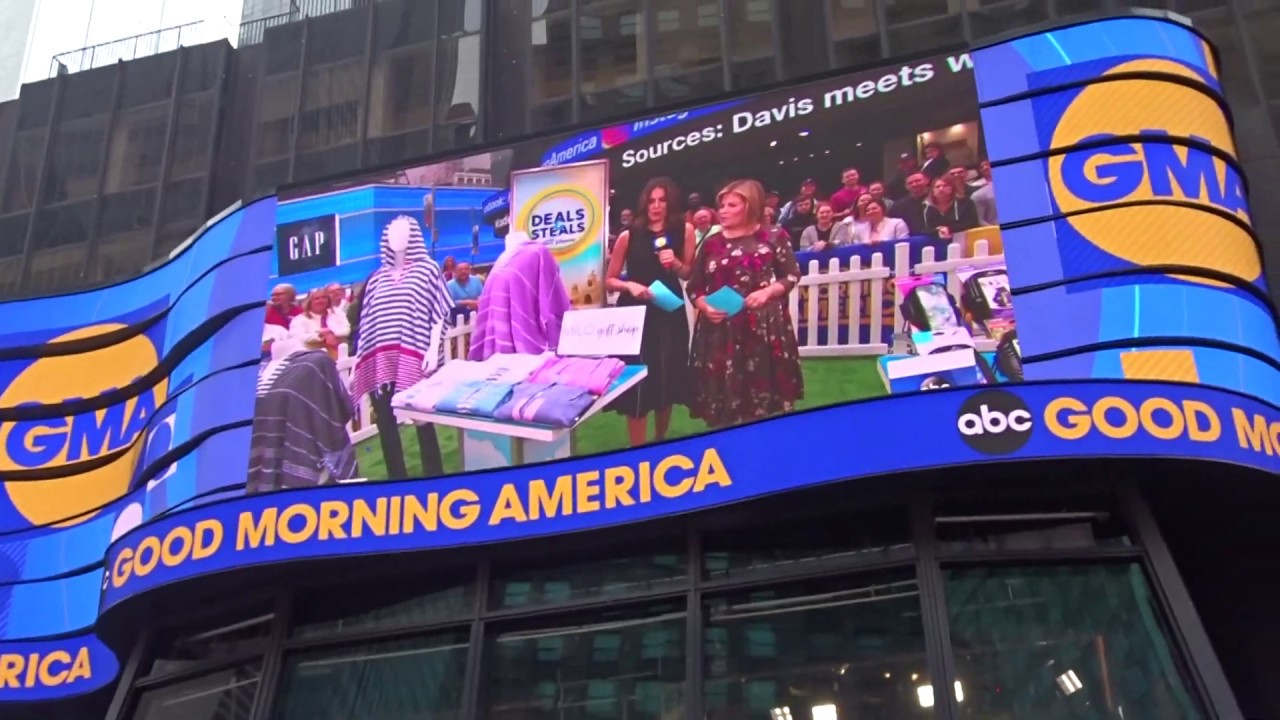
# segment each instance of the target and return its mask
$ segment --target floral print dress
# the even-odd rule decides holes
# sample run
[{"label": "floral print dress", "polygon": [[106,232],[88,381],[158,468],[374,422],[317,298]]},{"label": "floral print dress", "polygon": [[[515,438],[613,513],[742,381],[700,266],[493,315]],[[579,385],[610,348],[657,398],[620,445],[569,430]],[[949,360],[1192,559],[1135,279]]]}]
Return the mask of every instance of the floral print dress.
[{"label": "floral print dress", "polygon": [[[691,359],[693,394],[689,413],[713,428],[754,420],[793,410],[796,401],[803,397],[803,380],[794,328],[785,294],[755,310],[745,308],[736,315],[716,324],[699,315],[692,340]],[[687,286],[688,296],[695,301],[727,286],[744,296],[780,281],[789,293],[800,279],[800,270],[789,242],[779,233],[762,229],[742,238],[727,238],[718,231],[703,241]]]}]

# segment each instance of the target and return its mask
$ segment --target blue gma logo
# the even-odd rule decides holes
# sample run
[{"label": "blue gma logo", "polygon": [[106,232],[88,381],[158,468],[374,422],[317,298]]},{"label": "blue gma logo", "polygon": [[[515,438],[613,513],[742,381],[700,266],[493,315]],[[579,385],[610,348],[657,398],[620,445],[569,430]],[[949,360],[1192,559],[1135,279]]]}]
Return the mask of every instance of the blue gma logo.
[{"label": "blue gma logo", "polygon": [[[1080,237],[1059,236],[1059,243],[1084,242],[1120,260],[1139,266],[1166,264],[1208,268],[1252,283],[1261,276],[1261,259],[1248,227],[1250,217],[1241,178],[1226,160],[1207,150],[1168,143],[1170,137],[1194,139],[1235,158],[1234,139],[1223,110],[1197,71],[1173,60],[1151,58],[1125,61],[1103,74],[1158,72],[1172,79],[1135,78],[1105,79],[1083,87],[1056,119],[1050,149],[1062,151],[1048,159],[1050,189],[1057,208]],[[1123,136],[1149,137],[1149,142],[1121,143],[1071,151],[1080,145]],[[1188,276],[1179,279],[1221,287],[1220,281]],[[1219,209],[1241,220],[1244,227],[1207,209]],[[1140,200],[1183,200],[1185,204],[1145,204]],[[1079,250],[1064,245],[1061,252],[1068,255]]]},{"label": "blue gma logo", "polygon": [[[167,380],[122,403],[98,411],[74,416],[7,423],[0,427],[0,474],[21,470],[62,467],[95,459],[129,448],[128,452],[102,466],[70,476],[34,481],[15,480],[4,484],[4,490],[17,512],[33,525],[76,525],[93,517],[92,510],[122,496],[128,489],[142,443],[134,444],[167,394]],[[120,343],[88,353],[39,359],[27,367],[0,393],[0,406],[51,405],[96,396],[127,385],[153,369],[160,361],[159,350],[144,333]],[[85,327],[54,338],[51,342],[83,339],[121,328],[118,323]]]}]

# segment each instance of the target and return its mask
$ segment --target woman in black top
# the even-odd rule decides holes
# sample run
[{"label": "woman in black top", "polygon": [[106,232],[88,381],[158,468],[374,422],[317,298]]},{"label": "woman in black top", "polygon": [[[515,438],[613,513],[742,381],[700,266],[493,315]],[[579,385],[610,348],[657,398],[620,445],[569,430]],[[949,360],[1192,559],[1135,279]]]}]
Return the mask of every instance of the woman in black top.
[{"label": "woman in black top", "polygon": [[[620,294],[617,304],[621,306],[648,304],[642,336],[640,356],[626,359],[629,364],[644,363],[648,372],[647,377],[611,404],[611,409],[627,416],[630,443],[634,448],[647,442],[648,414],[655,414],[654,440],[662,440],[667,436],[673,405],[687,405],[689,326],[684,306],[669,312],[650,302],[652,295],[649,286],[659,280],[673,295],[685,300],[681,280],[687,279],[693,267],[695,246],[694,227],[686,222],[679,206],[680,191],[670,179],[661,177],[649,180],[640,196],[640,213],[630,228],[620,234],[610,258],[606,279],[606,289]],[[621,277],[625,265],[626,280]]]}]

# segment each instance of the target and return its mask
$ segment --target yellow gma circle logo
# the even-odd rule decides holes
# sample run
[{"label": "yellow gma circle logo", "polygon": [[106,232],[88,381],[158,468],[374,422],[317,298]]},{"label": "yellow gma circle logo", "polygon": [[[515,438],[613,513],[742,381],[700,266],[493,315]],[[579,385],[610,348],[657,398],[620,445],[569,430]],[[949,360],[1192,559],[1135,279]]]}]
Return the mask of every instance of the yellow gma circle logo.
[{"label": "yellow gma circle logo", "polygon": [[[92,518],[92,511],[122,496],[127,491],[142,444],[132,445],[146,428],[147,421],[167,396],[167,379],[144,393],[108,408],[76,416],[4,423],[0,428],[0,473],[75,465],[130,447],[121,457],[95,469],[56,479],[29,481],[16,480],[4,483],[4,490],[17,511],[33,525],[73,526]],[[0,408],[32,404],[48,405],[90,398],[127,385],[156,367],[160,359],[156,345],[143,333],[117,344],[87,353],[38,359],[21,372],[0,394]],[[96,336],[126,327],[118,323],[89,326],[53,338],[50,342],[72,341]]]}]

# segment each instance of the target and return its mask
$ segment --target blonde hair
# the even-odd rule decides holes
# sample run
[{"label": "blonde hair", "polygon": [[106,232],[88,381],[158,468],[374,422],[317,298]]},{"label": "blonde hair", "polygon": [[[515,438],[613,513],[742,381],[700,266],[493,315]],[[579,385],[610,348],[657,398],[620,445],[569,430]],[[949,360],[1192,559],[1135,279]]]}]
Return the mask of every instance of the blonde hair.
[{"label": "blonde hair", "polygon": [[735,194],[742,198],[746,205],[746,219],[749,224],[758,224],[764,221],[765,193],[763,187],[758,181],[750,179],[742,179],[729,182],[716,196],[717,206],[722,203],[724,196],[731,194]]}]

